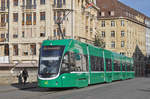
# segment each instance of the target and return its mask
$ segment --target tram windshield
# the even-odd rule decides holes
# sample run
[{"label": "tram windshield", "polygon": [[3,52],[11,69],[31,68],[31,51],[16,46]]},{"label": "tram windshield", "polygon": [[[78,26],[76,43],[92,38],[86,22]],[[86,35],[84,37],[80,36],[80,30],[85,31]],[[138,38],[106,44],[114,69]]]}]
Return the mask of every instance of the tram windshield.
[{"label": "tram windshield", "polygon": [[61,60],[62,54],[63,54],[64,46],[44,46],[41,48],[40,59],[39,70],[39,74],[40,76],[45,78],[50,77],[54,77],[58,74]]}]

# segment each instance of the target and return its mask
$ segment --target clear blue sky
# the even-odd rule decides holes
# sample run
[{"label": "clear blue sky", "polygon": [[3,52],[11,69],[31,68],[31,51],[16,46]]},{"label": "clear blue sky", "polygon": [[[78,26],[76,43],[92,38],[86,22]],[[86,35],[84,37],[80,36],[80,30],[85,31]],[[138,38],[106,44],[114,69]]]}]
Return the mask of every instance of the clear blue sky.
[{"label": "clear blue sky", "polygon": [[138,11],[139,11],[149,17],[150,17],[150,0],[118,0],[125,4],[131,7],[132,8],[133,8]]}]

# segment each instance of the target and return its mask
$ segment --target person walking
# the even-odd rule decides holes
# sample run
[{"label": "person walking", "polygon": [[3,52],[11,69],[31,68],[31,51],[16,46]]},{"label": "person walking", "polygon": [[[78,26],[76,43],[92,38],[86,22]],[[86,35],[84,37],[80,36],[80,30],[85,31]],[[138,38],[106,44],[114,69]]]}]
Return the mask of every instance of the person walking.
[{"label": "person walking", "polygon": [[21,85],[22,85],[22,73],[21,70],[17,76],[18,80],[18,84]]},{"label": "person walking", "polygon": [[24,80],[24,84],[25,86],[28,76],[28,72],[24,67],[22,74],[23,80]]}]

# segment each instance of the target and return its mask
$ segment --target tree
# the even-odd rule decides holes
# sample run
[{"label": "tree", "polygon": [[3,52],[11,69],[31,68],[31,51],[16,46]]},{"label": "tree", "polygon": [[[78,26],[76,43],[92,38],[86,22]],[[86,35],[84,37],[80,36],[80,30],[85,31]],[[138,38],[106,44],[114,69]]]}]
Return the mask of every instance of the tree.
[{"label": "tree", "polygon": [[104,48],[105,47],[105,43],[101,36],[97,34],[95,36],[94,45],[98,47]]}]

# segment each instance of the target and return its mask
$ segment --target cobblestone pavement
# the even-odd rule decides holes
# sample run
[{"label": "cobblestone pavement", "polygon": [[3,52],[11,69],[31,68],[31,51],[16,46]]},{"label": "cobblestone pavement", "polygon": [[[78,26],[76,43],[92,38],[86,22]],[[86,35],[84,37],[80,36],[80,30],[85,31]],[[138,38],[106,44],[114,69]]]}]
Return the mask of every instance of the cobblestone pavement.
[{"label": "cobblestone pavement", "polygon": [[[111,82],[113,83],[100,84],[94,85],[79,89],[75,88],[71,89],[56,89],[38,88],[37,85],[36,83],[34,87],[29,87],[21,89],[18,87],[13,85],[5,86],[0,86],[0,99],[149,99],[150,95],[150,78],[134,78],[136,79],[132,79],[123,81]],[[26,86],[32,86],[30,84]]]}]

